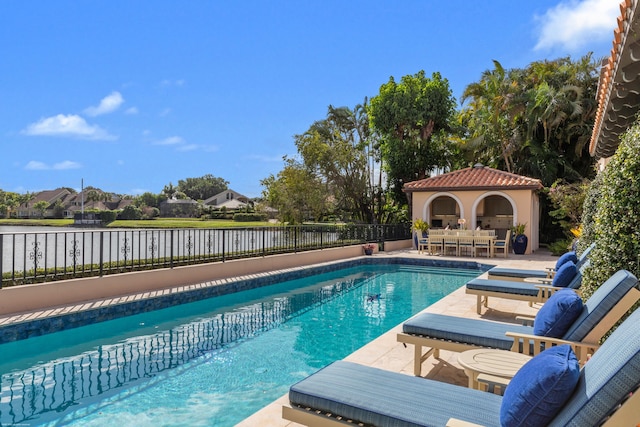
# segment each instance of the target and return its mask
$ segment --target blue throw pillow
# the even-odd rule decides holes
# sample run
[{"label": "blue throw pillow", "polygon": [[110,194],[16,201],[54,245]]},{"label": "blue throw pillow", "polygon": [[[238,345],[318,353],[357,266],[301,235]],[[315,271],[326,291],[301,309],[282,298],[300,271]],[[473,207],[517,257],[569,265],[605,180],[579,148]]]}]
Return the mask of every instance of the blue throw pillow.
[{"label": "blue throw pillow", "polygon": [[567,287],[571,281],[577,274],[577,268],[574,262],[568,261],[557,270],[553,278],[552,282],[552,286],[559,287]]},{"label": "blue throw pillow", "polygon": [[556,291],[540,309],[534,320],[534,334],[540,336],[544,336],[556,338],[562,338],[583,311],[583,302],[580,296],[574,291],[570,289],[564,289]]},{"label": "blue throw pillow", "polygon": [[572,251],[570,251],[560,256],[556,263],[555,268],[556,271],[564,264],[569,261],[571,261],[575,264],[577,264],[578,260],[576,252]]},{"label": "blue throw pillow", "polygon": [[526,426],[546,426],[555,416],[572,394],[578,382],[579,376],[579,363],[570,345],[564,344],[545,350],[526,363],[516,374],[510,382],[504,393],[500,411],[500,422],[503,427]]}]

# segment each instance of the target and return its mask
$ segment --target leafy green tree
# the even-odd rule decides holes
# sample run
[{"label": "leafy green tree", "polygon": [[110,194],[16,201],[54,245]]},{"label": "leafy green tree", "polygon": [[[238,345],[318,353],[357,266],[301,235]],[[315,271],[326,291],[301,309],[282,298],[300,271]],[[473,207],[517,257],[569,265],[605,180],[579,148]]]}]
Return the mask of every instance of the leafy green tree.
[{"label": "leafy green tree", "polygon": [[330,196],[325,184],[302,164],[292,159],[285,157],[285,168],[276,176],[272,175],[260,181],[264,189],[262,195],[270,206],[278,210],[278,216],[283,222],[300,223],[307,219],[318,219],[330,211],[328,204]]},{"label": "leafy green tree", "polygon": [[166,199],[170,199],[174,197],[175,192],[179,190],[170,182],[169,184],[165,185],[161,193],[165,198]]},{"label": "leafy green tree", "polygon": [[157,195],[150,192],[145,192],[135,198],[134,204],[139,207],[145,206],[158,208],[161,201],[166,200],[162,195]]},{"label": "leafy green tree", "polygon": [[514,168],[513,154],[519,149],[520,140],[514,131],[512,124],[515,115],[513,99],[517,96],[517,86],[513,85],[509,74],[498,61],[493,60],[494,69],[483,71],[480,81],[473,83],[466,87],[461,99],[463,103],[467,100],[471,101],[459,112],[459,119],[463,126],[470,130],[463,142],[466,153],[471,153],[472,158],[466,158],[473,162],[479,162],[495,168],[502,164],[506,171],[513,172]]},{"label": "leafy green tree", "polygon": [[405,75],[398,84],[392,76],[388,82],[382,85],[378,95],[371,99],[368,111],[372,127],[381,138],[382,158],[393,196],[398,202],[406,203],[406,197],[402,192],[402,188],[405,183],[425,178],[435,169],[445,165],[441,143],[443,139],[432,137],[449,131],[455,110],[455,101],[447,80],[438,73],[433,73],[431,78],[426,77],[425,72],[421,71],[413,75]]},{"label": "leafy green tree", "polygon": [[228,189],[228,181],[221,178],[215,177],[210,174],[208,174],[198,178],[188,178],[178,181],[178,190],[194,200],[204,200]]},{"label": "leafy green tree", "polygon": [[540,179],[545,186],[551,186],[559,177],[570,183],[593,177],[593,161],[587,152],[597,105],[595,101],[599,66],[587,55],[576,61],[566,58],[533,62],[527,68],[505,70],[498,61],[494,61],[494,69],[485,71],[479,82],[470,85],[465,89],[462,100],[468,102],[459,113],[458,121],[466,131],[461,147],[465,157],[507,171]]},{"label": "leafy green tree", "polygon": [[295,144],[306,168],[324,183],[334,196],[336,209],[344,216],[367,222],[373,222],[380,219],[375,217],[375,197],[380,194],[380,187],[374,186],[370,160],[373,155],[368,118],[364,106],[357,106],[353,111],[347,107],[336,108],[329,105],[326,119],[316,122],[303,134],[295,136]]},{"label": "leafy green tree", "polygon": [[0,190],[0,215],[7,217],[10,217],[16,208],[20,205],[21,201],[20,194],[12,192],[8,192]]},{"label": "leafy green tree", "polygon": [[44,215],[49,206],[49,203],[43,200],[36,202],[33,207],[36,211],[38,211],[40,217],[44,217]]},{"label": "leafy green tree", "polygon": [[137,207],[133,205],[128,205],[127,207],[126,205],[118,215],[118,219],[127,220],[138,220],[142,218],[143,214],[141,210]]},{"label": "leafy green tree", "polygon": [[571,237],[570,230],[576,228],[581,223],[584,203],[588,190],[590,182],[586,179],[573,183],[567,183],[561,180],[556,181],[548,190],[548,195],[556,209],[548,213],[556,219],[568,237]]}]

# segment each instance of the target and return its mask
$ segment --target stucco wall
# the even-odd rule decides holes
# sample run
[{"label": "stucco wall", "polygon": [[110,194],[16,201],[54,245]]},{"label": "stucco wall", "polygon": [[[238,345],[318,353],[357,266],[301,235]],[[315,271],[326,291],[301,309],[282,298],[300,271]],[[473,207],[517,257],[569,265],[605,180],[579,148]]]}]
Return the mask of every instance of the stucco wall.
[{"label": "stucco wall", "polygon": [[489,196],[495,195],[503,197],[509,201],[513,210],[513,225],[520,223],[526,223],[525,233],[529,239],[526,253],[529,254],[539,248],[539,211],[538,197],[535,192],[528,190],[512,190],[498,191],[467,190],[463,191],[439,192],[412,192],[413,219],[421,218],[431,223],[430,205],[432,201],[441,196],[449,197],[456,201],[460,211],[460,218],[465,218],[467,229],[474,229],[476,225],[477,208],[481,200]]},{"label": "stucco wall", "polygon": [[[253,274],[362,256],[363,252],[361,245],[327,249],[289,254],[284,254],[214,263],[155,270],[117,274],[105,276],[59,281],[40,284],[16,286],[0,289],[0,315],[5,315],[68,305],[120,296],[137,294],[232,277]],[[385,251],[411,247],[411,241],[385,242]]]}]

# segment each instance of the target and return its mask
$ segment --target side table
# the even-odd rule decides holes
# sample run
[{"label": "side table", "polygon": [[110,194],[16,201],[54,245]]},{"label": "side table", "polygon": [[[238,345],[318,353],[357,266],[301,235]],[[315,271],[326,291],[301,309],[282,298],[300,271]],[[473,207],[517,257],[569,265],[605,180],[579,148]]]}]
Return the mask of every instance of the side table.
[{"label": "side table", "polygon": [[531,359],[531,356],[505,350],[487,349],[475,349],[462,352],[458,357],[458,362],[463,368],[469,379],[468,385],[470,388],[479,389],[478,377],[481,373],[507,379],[511,379],[515,374],[525,363]]}]

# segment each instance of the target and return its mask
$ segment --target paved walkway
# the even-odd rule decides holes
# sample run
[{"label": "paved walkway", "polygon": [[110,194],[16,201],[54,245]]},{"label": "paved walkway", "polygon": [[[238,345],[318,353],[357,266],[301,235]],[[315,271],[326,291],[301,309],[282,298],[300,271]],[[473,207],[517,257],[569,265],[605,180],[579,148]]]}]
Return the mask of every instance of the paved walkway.
[{"label": "paved walkway", "polygon": [[[443,299],[432,305],[423,311],[472,318],[480,318],[516,324],[515,315],[535,315],[537,308],[530,308],[527,303],[502,299],[491,299],[487,310],[481,315],[476,314],[476,296],[466,295],[463,286]],[[396,341],[396,334],[401,331],[401,324],[345,358],[347,360],[392,371],[413,375],[413,346],[406,347]],[[457,362],[457,354],[442,350],[440,359],[430,358],[423,363],[423,377],[467,387],[469,381]],[[516,255],[510,254],[508,258],[472,258],[474,260],[511,268],[540,269],[554,266],[557,257],[552,256],[547,252],[543,250],[531,255]],[[283,405],[288,404],[288,395],[282,397],[237,425],[241,427],[252,427],[256,426],[267,427],[293,427],[299,425],[282,419],[281,414]],[[428,257],[427,255],[419,254],[414,250],[378,254],[374,256]],[[460,260],[460,257],[449,257],[453,260]]]}]

